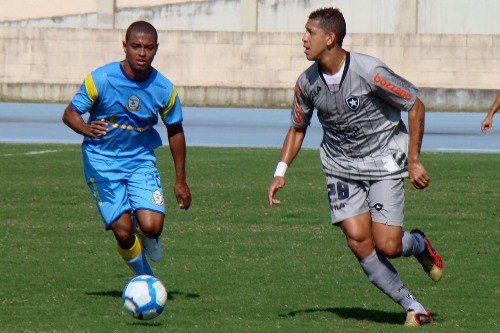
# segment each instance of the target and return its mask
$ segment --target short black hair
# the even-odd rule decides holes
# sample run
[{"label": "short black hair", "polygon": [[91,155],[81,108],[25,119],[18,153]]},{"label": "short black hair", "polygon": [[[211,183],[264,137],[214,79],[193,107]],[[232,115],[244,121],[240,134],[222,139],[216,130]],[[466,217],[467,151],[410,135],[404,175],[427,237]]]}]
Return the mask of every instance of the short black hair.
[{"label": "short black hair", "polygon": [[153,25],[148,22],[144,21],[136,21],[131,24],[128,28],[126,32],[125,38],[125,42],[128,43],[130,36],[132,32],[148,34],[153,34],[155,37],[155,41],[157,45],[158,43],[158,35],[157,31]]},{"label": "short black hair", "polygon": [[310,20],[318,20],[320,26],[326,33],[333,32],[336,38],[338,45],[341,46],[344,38],[346,34],[346,23],[343,15],[338,8],[328,7],[329,8],[321,8],[311,12],[308,18]]}]

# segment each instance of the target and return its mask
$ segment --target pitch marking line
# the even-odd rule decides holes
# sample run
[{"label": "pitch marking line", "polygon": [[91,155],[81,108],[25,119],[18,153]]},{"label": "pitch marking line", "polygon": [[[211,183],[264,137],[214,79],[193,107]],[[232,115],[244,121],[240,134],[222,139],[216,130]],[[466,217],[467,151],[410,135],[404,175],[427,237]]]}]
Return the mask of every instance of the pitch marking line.
[{"label": "pitch marking line", "polygon": [[42,154],[53,153],[61,151],[62,150],[42,150],[40,151],[33,151],[21,153],[5,154],[0,155],[0,157],[7,157],[25,155],[37,155]]}]

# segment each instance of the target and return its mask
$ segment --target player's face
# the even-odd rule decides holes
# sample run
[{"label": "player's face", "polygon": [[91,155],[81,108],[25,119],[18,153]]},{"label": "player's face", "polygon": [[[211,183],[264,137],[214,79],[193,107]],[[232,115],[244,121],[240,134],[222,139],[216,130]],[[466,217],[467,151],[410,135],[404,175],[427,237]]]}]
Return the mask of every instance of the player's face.
[{"label": "player's face", "polygon": [[327,49],[328,45],[328,40],[330,37],[330,35],[325,33],[325,31],[321,28],[319,24],[319,20],[308,20],[305,27],[306,31],[302,38],[304,50],[305,55],[308,60],[319,60]]},{"label": "player's face", "polygon": [[123,43],[123,45],[125,56],[124,68],[126,73],[136,79],[146,78],[150,71],[152,62],[156,53],[158,45],[157,46],[155,35],[146,33],[136,32],[132,32],[128,41]]}]

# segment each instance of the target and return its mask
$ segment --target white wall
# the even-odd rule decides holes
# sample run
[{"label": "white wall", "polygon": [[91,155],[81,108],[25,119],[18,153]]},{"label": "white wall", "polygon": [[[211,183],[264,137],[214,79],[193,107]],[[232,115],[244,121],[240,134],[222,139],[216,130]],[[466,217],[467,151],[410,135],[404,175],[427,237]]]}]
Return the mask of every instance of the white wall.
[{"label": "white wall", "polygon": [[[500,34],[500,0],[191,0],[166,0],[164,5],[158,5],[159,1],[140,1],[151,6],[137,7],[128,7],[132,1],[116,1],[114,28],[123,30],[133,21],[140,19],[148,20],[161,30],[241,31],[248,31],[247,26],[255,26],[258,32],[302,32],[309,13],[316,8],[328,6],[338,7],[343,12],[347,22],[348,33],[413,33],[436,34]],[[54,16],[48,16],[44,18],[30,19],[27,14],[24,20],[4,20],[0,25],[21,26],[96,28],[100,26],[96,11],[99,6],[90,5],[89,1],[65,0],[68,15],[63,15],[61,10],[55,12]],[[15,10],[17,6],[19,12],[33,10],[25,5],[35,0],[19,0],[8,3],[7,9]],[[256,6],[257,16],[254,12],[252,6]],[[45,7],[44,12],[50,13]],[[81,11],[75,14],[76,9]],[[256,22],[250,22],[255,18]]]},{"label": "white wall", "polygon": [[[494,95],[500,90],[500,26],[496,17],[500,12],[500,0],[334,0],[201,0],[196,1],[170,0],[176,3],[165,6],[141,8],[118,8],[114,16],[115,29],[100,28],[99,15],[94,13],[0,24],[0,76],[1,82],[0,99],[25,100],[68,101],[85,75],[97,66],[123,57],[121,43],[125,29],[131,21],[142,19],[152,22],[159,30],[160,48],[154,65],[167,75],[179,88],[188,104],[264,106],[288,106],[292,88],[298,75],[309,65],[303,54],[301,40],[307,15],[315,8],[330,5],[341,7],[346,17],[349,32],[343,46],[348,50],[369,54],[380,58],[396,71],[419,87],[426,97],[427,105],[437,108],[488,108]],[[22,5],[27,0],[18,0],[14,4]],[[67,0],[66,6],[79,1]],[[258,32],[246,31],[256,26]]]},{"label": "white wall", "polygon": [[[301,40],[302,33],[179,31],[158,30],[160,46],[154,65],[178,87],[187,105],[224,105],[261,107],[266,106],[289,106],[296,78],[311,64],[304,57]],[[486,108],[491,102],[490,90],[500,90],[500,64],[497,59],[500,52],[500,35],[381,34],[350,34],[343,45],[347,50],[370,54],[380,58],[396,72],[411,81],[428,94],[425,103],[430,107],[449,108]],[[0,59],[1,99],[10,100],[66,101],[70,99],[88,72],[108,62],[123,59],[122,42],[125,30],[97,29],[26,28],[4,27],[0,31],[0,48],[4,51]],[[488,97],[471,99],[467,96],[483,96],[475,91],[487,91]]]}]

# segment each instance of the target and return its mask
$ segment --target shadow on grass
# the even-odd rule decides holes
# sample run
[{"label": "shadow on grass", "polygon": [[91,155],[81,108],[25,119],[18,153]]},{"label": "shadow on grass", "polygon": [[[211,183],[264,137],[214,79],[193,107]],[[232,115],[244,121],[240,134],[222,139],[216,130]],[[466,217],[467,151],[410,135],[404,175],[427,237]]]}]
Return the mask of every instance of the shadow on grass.
[{"label": "shadow on grass", "polygon": [[103,291],[91,292],[87,292],[84,294],[91,296],[98,296],[117,297],[122,297],[122,291],[116,290],[112,290],[114,291]]},{"label": "shadow on grass", "polygon": [[[186,293],[179,291],[167,291],[167,299],[169,300],[173,300],[178,298],[189,299],[193,299],[198,298],[201,296],[199,294],[193,293]],[[117,290],[113,290],[111,291],[107,291],[87,292],[85,293],[86,295],[93,296],[116,297],[121,298],[122,296],[122,291]]]},{"label": "shadow on grass", "polygon": [[163,325],[164,324],[160,323],[148,321],[140,320],[142,321],[130,322],[132,323],[127,323],[128,326],[139,326],[146,327],[144,326],[151,327],[162,327]]},{"label": "shadow on grass", "polygon": [[[285,314],[279,315],[282,317],[294,317],[298,315],[311,313],[322,312],[329,312],[337,315],[342,318],[348,319],[363,320],[379,323],[396,324],[400,325],[404,322],[406,318],[404,312],[391,312],[365,309],[361,308],[336,308],[331,307],[327,308],[319,308],[298,310],[289,312]],[[432,314],[434,318],[435,320],[435,314]]]},{"label": "shadow on grass", "polygon": [[192,299],[199,298],[200,296],[199,294],[191,293],[186,293],[179,291],[168,291],[167,295],[168,295],[167,299],[169,300],[173,300],[177,298]]}]

